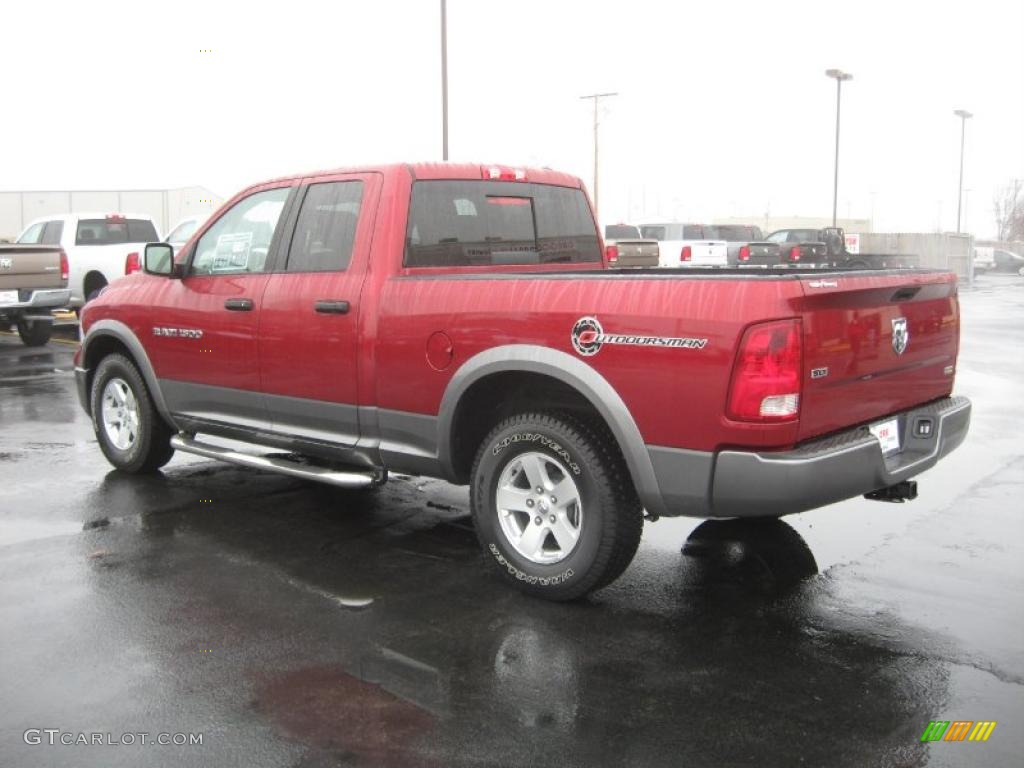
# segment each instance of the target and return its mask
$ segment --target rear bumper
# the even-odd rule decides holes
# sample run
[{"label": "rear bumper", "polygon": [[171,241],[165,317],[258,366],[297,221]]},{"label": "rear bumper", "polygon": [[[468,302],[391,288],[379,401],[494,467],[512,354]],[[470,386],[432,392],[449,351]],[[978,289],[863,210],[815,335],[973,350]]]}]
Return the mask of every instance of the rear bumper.
[{"label": "rear bumper", "polygon": [[[720,451],[716,454],[649,447],[664,504],[673,514],[704,517],[765,517],[797,513],[868,493],[909,479],[932,466],[962,443],[970,426],[971,402],[965,397],[951,397],[897,414],[902,450],[884,457],[877,439],[863,426],[807,443],[791,451],[777,452]],[[917,424],[931,422],[930,435],[922,437],[914,435]]]},{"label": "rear bumper", "polygon": [[14,303],[0,305],[0,310],[5,312],[14,310],[51,309],[65,307],[70,303],[71,291],[66,289],[41,289],[32,291],[27,300]]}]

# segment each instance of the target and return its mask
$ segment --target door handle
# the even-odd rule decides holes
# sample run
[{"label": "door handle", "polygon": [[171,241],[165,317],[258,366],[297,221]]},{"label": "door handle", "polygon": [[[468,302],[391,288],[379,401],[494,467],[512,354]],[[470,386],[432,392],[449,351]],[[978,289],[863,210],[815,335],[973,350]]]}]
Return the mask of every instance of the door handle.
[{"label": "door handle", "polygon": [[349,302],[340,300],[319,300],[314,303],[314,308],[317,313],[334,314],[348,314],[350,307]]},{"label": "door handle", "polygon": [[227,299],[224,304],[225,308],[232,311],[251,311],[253,308],[253,302],[251,299],[243,298],[242,299],[235,298],[231,299]]}]

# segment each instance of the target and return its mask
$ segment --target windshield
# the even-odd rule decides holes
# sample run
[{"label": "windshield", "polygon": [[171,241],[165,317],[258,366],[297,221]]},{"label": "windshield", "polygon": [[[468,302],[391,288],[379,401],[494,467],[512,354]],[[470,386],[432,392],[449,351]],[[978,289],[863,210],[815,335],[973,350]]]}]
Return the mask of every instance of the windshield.
[{"label": "windshield", "polygon": [[187,241],[197,229],[200,223],[198,219],[182,221],[172,232],[167,235],[166,242],[171,243],[183,243]]},{"label": "windshield", "polygon": [[108,245],[112,244],[157,242],[159,240],[155,227],[151,221],[140,219],[126,219],[120,218],[90,219],[84,219],[79,221],[76,233],[76,245]]}]

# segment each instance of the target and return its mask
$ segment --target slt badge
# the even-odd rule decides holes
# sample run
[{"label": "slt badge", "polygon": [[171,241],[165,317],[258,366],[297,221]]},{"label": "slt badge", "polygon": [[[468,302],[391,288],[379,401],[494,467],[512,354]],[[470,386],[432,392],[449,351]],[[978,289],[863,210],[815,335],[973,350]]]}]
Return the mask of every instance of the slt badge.
[{"label": "slt badge", "polygon": [[902,355],[909,344],[910,336],[906,317],[892,319],[892,346],[897,355]]}]

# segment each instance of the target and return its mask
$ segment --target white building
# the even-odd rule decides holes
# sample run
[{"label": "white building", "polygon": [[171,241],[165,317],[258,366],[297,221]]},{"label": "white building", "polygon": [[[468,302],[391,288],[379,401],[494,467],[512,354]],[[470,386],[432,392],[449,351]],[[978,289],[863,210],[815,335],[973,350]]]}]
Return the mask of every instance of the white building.
[{"label": "white building", "polygon": [[134,190],[0,191],[0,241],[13,241],[30,221],[43,216],[81,211],[118,213],[125,212],[150,215],[154,219],[159,235],[164,236],[177,221],[186,216],[197,214],[210,214],[222,204],[225,199],[203,187],[195,186],[162,190]]}]

